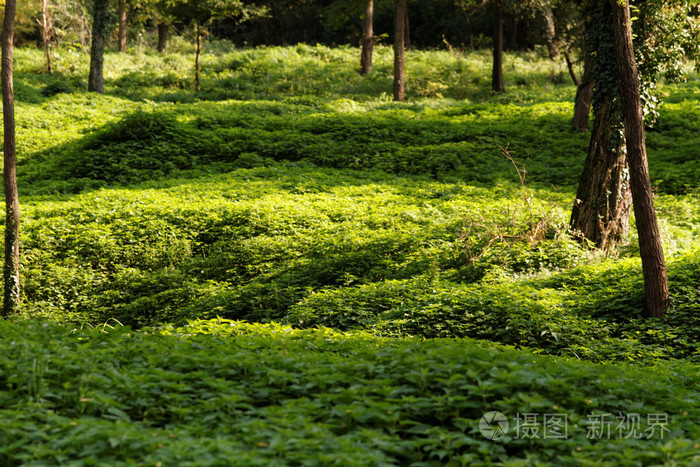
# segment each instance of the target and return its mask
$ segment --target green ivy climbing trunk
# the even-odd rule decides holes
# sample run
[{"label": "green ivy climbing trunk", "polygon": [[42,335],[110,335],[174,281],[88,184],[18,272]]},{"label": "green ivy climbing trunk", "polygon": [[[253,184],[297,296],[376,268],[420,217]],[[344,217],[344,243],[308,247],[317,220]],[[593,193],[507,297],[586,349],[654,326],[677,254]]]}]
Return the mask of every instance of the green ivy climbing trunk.
[{"label": "green ivy climbing trunk", "polygon": [[584,12],[589,18],[587,26],[591,64],[591,80],[596,83],[592,101],[594,119],[589,146],[572,212],[571,227],[602,250],[611,250],[622,242],[628,231],[632,199],[631,195],[617,79],[610,6],[607,2],[587,3],[588,9]]},{"label": "green ivy climbing trunk", "polygon": [[16,0],[5,0],[3,27],[1,40],[2,54],[2,63],[0,72],[2,84],[4,142],[4,188],[6,208],[5,241],[5,257],[3,273],[4,279],[4,293],[3,316],[9,316],[18,310],[20,297],[19,270],[19,205],[15,166],[16,159],[13,78],[13,47]]},{"label": "green ivy climbing trunk", "polygon": [[638,233],[648,311],[651,316],[664,317],[669,304],[669,295],[665,262],[662,244],[655,213],[647,162],[643,114],[640,93],[640,85],[634,53],[629,6],[626,0],[620,4],[619,0],[611,0],[614,20],[614,31],[618,81],[625,125],[625,136],[630,172],[630,178],[634,209]]},{"label": "green ivy climbing trunk", "polygon": [[594,121],[588,151],[576,196],[571,218],[572,228],[601,249],[608,250],[620,244],[628,232],[630,211],[632,202],[624,142],[620,131],[620,127],[611,123],[619,118],[615,109],[615,99],[610,95],[599,97],[594,107]]}]

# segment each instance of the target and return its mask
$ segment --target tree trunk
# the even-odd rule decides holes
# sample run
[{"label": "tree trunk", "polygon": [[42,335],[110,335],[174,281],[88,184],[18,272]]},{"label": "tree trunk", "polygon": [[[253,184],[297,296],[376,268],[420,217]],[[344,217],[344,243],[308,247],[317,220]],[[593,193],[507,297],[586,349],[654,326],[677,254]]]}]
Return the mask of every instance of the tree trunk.
[{"label": "tree trunk", "polygon": [[625,136],[627,147],[632,192],[644,279],[648,312],[651,316],[664,317],[669,304],[669,295],[665,262],[662,244],[655,213],[647,162],[643,116],[640,94],[640,86],[634,54],[629,6],[626,1],[621,5],[618,0],[611,0],[612,5],[618,80],[625,126]]},{"label": "tree trunk", "polygon": [[198,22],[196,25],[196,45],[195,68],[195,91],[200,92],[200,65],[199,63],[201,51],[201,30]]},{"label": "tree trunk", "polygon": [[568,71],[573,82],[575,86],[579,87],[580,83],[580,82],[575,71],[573,62],[568,51],[564,51],[565,63],[566,61]]},{"label": "tree trunk", "polygon": [[603,97],[596,103],[593,129],[583,172],[581,177],[571,218],[571,226],[600,249],[607,250],[619,244],[627,233],[629,226],[629,216],[632,200],[629,188],[629,181],[624,144],[618,128],[613,127],[610,123],[618,118],[614,109],[614,97],[609,95]]},{"label": "tree trunk", "polygon": [[157,24],[157,52],[163,52],[166,46],[167,36],[169,27],[166,23],[162,22]]},{"label": "tree trunk", "polygon": [[501,93],[505,92],[502,64],[503,48],[503,13],[501,3],[500,1],[495,1],[495,24],[494,33],[493,56],[492,85],[492,90],[495,92]]},{"label": "tree trunk", "polygon": [[576,130],[584,132],[588,130],[590,109],[595,80],[592,71],[592,62],[590,56],[587,56],[584,63],[584,73],[580,82],[577,86],[574,108],[574,115],[572,121],[572,127]]},{"label": "tree trunk", "polygon": [[52,68],[50,50],[50,43],[52,36],[52,32],[53,28],[49,17],[47,0],[42,0],[42,17],[40,23],[45,55],[47,67],[47,72],[52,74]]},{"label": "tree trunk", "polygon": [[94,6],[92,36],[91,53],[88,87],[88,91],[103,93],[104,91],[103,71],[104,47],[107,27],[108,11],[108,0],[94,0]]},{"label": "tree trunk", "polygon": [[13,48],[16,6],[16,0],[6,0],[5,4],[2,35],[1,39],[2,55],[1,69],[3,112],[4,142],[4,188],[6,208],[5,241],[5,257],[3,273],[4,281],[4,294],[3,315],[8,316],[18,311],[20,302],[19,261],[19,205],[15,166],[16,160],[13,79]]},{"label": "tree trunk", "polygon": [[372,57],[374,41],[373,32],[373,7],[374,3],[373,0],[369,0],[366,6],[362,26],[362,46],[360,70],[360,75],[365,75],[370,73],[372,64]]},{"label": "tree trunk", "polygon": [[549,56],[552,60],[559,55],[559,48],[556,42],[556,31],[555,27],[554,14],[551,7],[546,7],[544,11],[545,23],[546,24],[545,31],[547,40],[547,44],[549,52]]},{"label": "tree trunk", "polygon": [[408,11],[406,7],[404,10],[404,42],[405,50],[411,50],[410,31],[409,26],[409,22]]},{"label": "tree trunk", "polygon": [[126,0],[119,0],[118,3],[118,50],[122,53],[126,52],[126,37],[127,17]]},{"label": "tree trunk", "polygon": [[393,93],[394,101],[405,101],[405,19],[407,15],[407,0],[397,0],[395,20],[394,55],[394,74]]}]

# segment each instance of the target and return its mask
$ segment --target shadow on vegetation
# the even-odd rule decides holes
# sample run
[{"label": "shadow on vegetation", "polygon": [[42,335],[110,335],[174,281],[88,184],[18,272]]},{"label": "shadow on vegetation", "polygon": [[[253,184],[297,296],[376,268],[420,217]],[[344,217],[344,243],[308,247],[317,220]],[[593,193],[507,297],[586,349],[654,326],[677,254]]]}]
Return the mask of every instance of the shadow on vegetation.
[{"label": "shadow on vegetation", "polygon": [[483,183],[517,179],[517,174],[500,149],[506,147],[528,168],[528,180],[543,184],[575,183],[584,153],[586,136],[572,137],[560,108],[544,116],[528,108],[509,105],[492,107],[486,104],[458,105],[440,109],[379,104],[372,108],[363,107],[352,101],[326,101],[308,98],[290,98],[282,102],[238,102],[194,104],[182,118],[182,111],[137,111],[95,130],[78,140],[24,157],[18,170],[22,184],[37,195],[43,191],[74,192],[98,186],[117,186],[157,179],[272,165],[281,162],[305,162],[322,167],[378,170],[401,176],[425,176],[433,179]]}]

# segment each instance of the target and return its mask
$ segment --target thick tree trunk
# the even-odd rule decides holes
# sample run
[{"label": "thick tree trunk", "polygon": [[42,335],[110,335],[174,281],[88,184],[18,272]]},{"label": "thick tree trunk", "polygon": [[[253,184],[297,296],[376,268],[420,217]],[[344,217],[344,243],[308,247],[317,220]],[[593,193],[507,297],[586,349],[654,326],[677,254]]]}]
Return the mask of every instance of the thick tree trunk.
[{"label": "thick tree trunk", "polygon": [[118,50],[122,53],[126,52],[126,39],[127,17],[126,0],[119,0],[118,3]]},{"label": "thick tree trunk", "polygon": [[405,19],[407,16],[407,0],[397,0],[395,20],[394,55],[394,74],[393,93],[394,101],[405,101]]},{"label": "thick tree trunk", "polygon": [[157,24],[157,52],[161,52],[165,49],[169,26],[165,23],[161,22]]},{"label": "thick tree trunk", "polygon": [[625,125],[625,135],[630,173],[630,179],[637,227],[644,279],[648,312],[651,316],[664,317],[669,304],[669,295],[665,262],[662,244],[655,213],[647,162],[643,116],[640,94],[640,86],[634,54],[629,6],[626,0],[622,6],[618,0],[611,0],[614,22],[615,47],[619,88]]},{"label": "thick tree trunk", "polygon": [[503,50],[503,13],[500,1],[496,1],[494,6],[495,10],[495,24],[494,33],[493,56],[492,83],[492,91],[500,93],[505,92],[502,64]]},{"label": "thick tree trunk", "polygon": [[604,98],[596,105],[593,130],[583,172],[580,181],[572,213],[571,226],[599,248],[606,250],[619,244],[627,233],[629,226],[629,215],[632,201],[629,182],[624,143],[619,132],[610,125],[610,121],[617,117],[613,114],[613,98],[609,96]]},{"label": "thick tree trunk", "polygon": [[361,42],[362,50],[361,54],[360,73],[361,75],[365,75],[371,72],[373,48],[374,43],[373,30],[373,8],[374,4],[373,0],[369,0],[367,3],[364,14],[362,28],[362,37]]},{"label": "thick tree trunk", "polygon": [[201,51],[201,29],[199,23],[197,23],[196,28],[196,45],[195,68],[195,91],[200,91],[200,65],[199,63]]},{"label": "thick tree trunk", "polygon": [[19,265],[19,205],[15,166],[16,160],[13,79],[13,47],[16,0],[6,0],[5,4],[2,35],[1,39],[2,55],[1,69],[3,112],[4,142],[4,187],[6,210],[5,239],[5,256],[3,273],[4,281],[4,294],[3,315],[8,316],[18,311],[20,298]]},{"label": "thick tree trunk", "polygon": [[572,127],[577,130],[582,132],[588,130],[591,101],[594,87],[594,80],[592,68],[591,58],[587,56],[584,65],[584,73],[581,80],[578,84],[575,98],[574,111],[574,115],[572,121]]},{"label": "thick tree trunk", "polygon": [[92,36],[91,53],[90,67],[88,85],[88,91],[103,93],[104,91],[103,71],[104,51],[108,14],[108,0],[94,0],[94,6]]}]

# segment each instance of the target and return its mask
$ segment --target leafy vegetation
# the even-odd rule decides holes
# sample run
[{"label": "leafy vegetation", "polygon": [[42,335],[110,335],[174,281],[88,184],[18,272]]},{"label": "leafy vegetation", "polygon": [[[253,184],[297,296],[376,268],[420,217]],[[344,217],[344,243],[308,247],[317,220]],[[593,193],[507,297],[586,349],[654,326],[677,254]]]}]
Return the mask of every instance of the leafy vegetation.
[{"label": "leafy vegetation", "polygon": [[[0,366],[3,376],[0,439],[0,458],[21,462],[128,465],[135,462],[150,464],[211,465],[216,463],[318,465],[485,465],[513,461],[577,465],[603,462],[636,464],[689,463],[697,461],[698,417],[697,370],[684,365],[651,369],[597,365],[490,346],[462,340],[386,340],[363,334],[340,334],[324,329],[300,331],[273,325],[249,325],[218,320],[171,330],[175,335],[135,333],[125,328],[71,331],[57,325],[31,323],[20,326],[0,322],[4,338],[0,343]],[[486,440],[479,432],[478,422],[486,407],[511,415],[539,411],[570,416],[570,436],[565,440],[517,439]],[[614,414],[632,409],[645,414],[639,439],[589,439],[587,435],[593,428],[590,414]],[[665,431],[647,424],[646,414],[670,414]]]},{"label": "leafy vegetation", "polygon": [[[0,411],[0,463],[215,464],[235,457],[241,464],[368,465],[468,465],[535,462],[574,465],[599,463],[662,464],[697,462],[697,379],[700,296],[700,207],[697,183],[700,112],[697,75],[687,84],[661,88],[669,96],[648,139],[651,171],[669,264],[672,306],[666,319],[646,319],[635,235],[615,254],[606,258],[575,240],[567,224],[588,136],[569,131],[573,94],[563,66],[529,53],[509,55],[508,94],[488,94],[488,59],[483,53],[409,52],[408,103],[389,102],[391,50],[379,46],[371,76],[356,74],[356,49],[304,45],[235,50],[225,43],[209,43],[202,58],[202,92],[194,93],[188,56],[175,41],[167,54],[107,54],[104,96],[84,93],[87,56],[59,48],[56,75],[41,74],[41,52],[24,49],[16,51],[19,182],[22,205],[23,317],[0,325]],[[562,411],[581,427],[565,440],[487,440],[478,432],[478,417],[491,409],[507,414]],[[588,440],[585,427],[589,413],[641,412],[671,414],[665,439]],[[522,186],[517,169],[525,168],[527,182]]]}]

